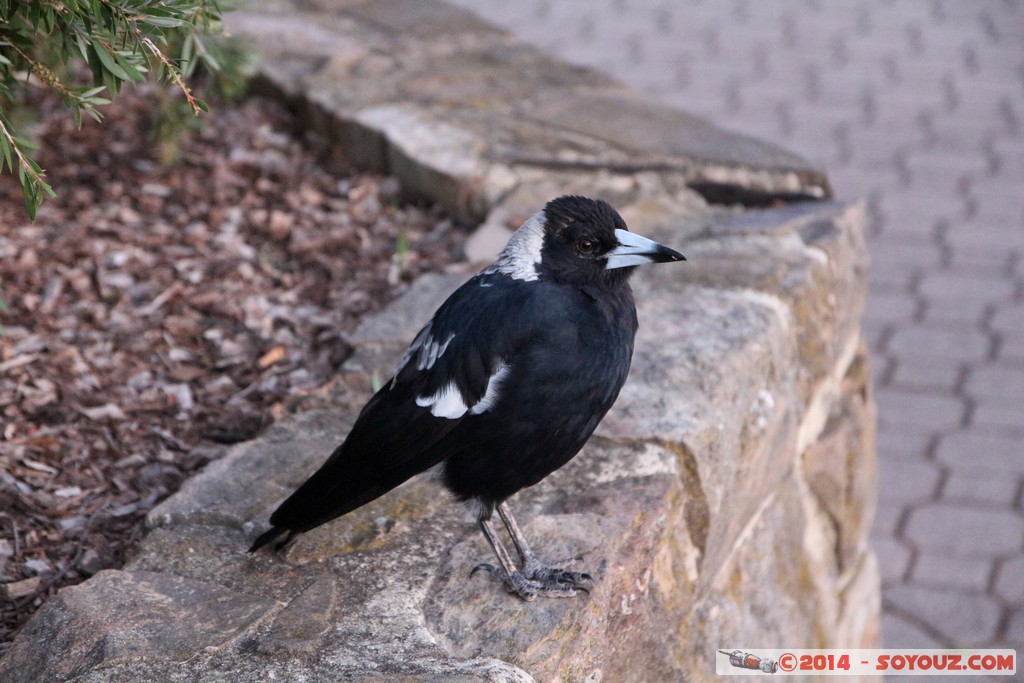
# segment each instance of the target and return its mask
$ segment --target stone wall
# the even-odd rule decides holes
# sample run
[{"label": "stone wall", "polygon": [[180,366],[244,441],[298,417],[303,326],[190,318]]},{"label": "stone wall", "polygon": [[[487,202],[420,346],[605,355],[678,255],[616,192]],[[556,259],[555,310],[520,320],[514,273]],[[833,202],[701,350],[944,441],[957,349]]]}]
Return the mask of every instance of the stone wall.
[{"label": "stone wall", "polygon": [[617,681],[712,680],[717,648],[877,647],[879,600],[877,569],[866,539],[874,507],[874,408],[867,357],[859,325],[865,294],[864,206],[830,201],[826,177],[796,156],[682,113],[657,107],[600,74],[557,63],[457,9],[422,0],[249,2],[229,18],[233,32],[250,38],[263,50],[260,85],[292,100],[350,159],[397,176],[407,192],[441,202],[462,219],[482,224],[466,248],[471,258],[486,260],[513,226],[559,193],[601,196],[616,204],[632,229],[681,249],[690,261],[680,266],[643,269],[634,279],[641,325],[630,380],[594,438],[572,463],[510,502],[534,545],[549,559],[579,556],[598,581],[590,596],[525,603],[507,596],[498,584],[468,570],[491,555],[467,512],[423,478],[301,538],[284,556],[244,552],[272,510],[341,441],[376,378],[387,377],[424,319],[471,271],[422,278],[409,293],[360,327],[329,409],[298,414],[228,452],[150,514],[148,533],[131,563],[61,592],[34,616],[0,665],[0,680],[169,681],[361,680]]}]

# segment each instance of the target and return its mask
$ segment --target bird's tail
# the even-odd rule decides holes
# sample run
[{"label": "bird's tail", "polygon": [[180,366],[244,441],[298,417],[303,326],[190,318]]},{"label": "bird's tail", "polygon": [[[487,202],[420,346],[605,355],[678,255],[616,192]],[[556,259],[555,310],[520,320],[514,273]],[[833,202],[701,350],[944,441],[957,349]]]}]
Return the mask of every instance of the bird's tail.
[{"label": "bird's tail", "polygon": [[[338,496],[336,482],[318,472],[281,504],[270,518],[271,528],[259,536],[248,551],[251,553],[266,545],[275,542],[281,535],[288,534],[284,539],[276,542],[275,549],[280,551],[298,534],[309,530],[349,512],[377,498],[393,488],[401,482],[373,486],[355,495]],[[327,503],[335,495],[346,501],[341,505]]]},{"label": "bird's tail", "polygon": [[292,533],[285,527],[274,526],[262,534],[257,538],[248,551],[249,553],[253,553],[262,547],[274,541],[285,533],[289,533],[288,537],[278,544],[278,548],[283,547],[291,539]]}]

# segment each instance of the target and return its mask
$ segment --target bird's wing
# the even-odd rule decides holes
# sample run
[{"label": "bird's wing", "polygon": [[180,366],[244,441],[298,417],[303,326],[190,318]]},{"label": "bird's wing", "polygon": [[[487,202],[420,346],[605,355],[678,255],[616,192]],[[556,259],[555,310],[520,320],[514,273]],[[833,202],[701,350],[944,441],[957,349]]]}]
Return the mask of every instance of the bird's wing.
[{"label": "bird's wing", "polygon": [[270,521],[275,527],[303,532],[363,505],[441,461],[446,454],[435,446],[461,422],[486,410],[493,402],[497,386],[508,369],[516,349],[533,333],[521,312],[531,295],[530,288],[512,283],[502,276],[477,275],[452,294],[415,338],[399,365],[396,375],[370,399],[359,415],[346,440],[311,477],[276,510]]}]

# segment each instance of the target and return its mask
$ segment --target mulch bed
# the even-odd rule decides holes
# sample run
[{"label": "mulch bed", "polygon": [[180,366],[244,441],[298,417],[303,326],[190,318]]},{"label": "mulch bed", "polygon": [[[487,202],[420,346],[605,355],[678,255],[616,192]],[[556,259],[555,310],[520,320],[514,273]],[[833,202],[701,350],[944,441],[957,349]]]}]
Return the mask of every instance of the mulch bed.
[{"label": "mulch bed", "polygon": [[[139,537],[142,517],[217,451],[202,444],[237,442],[251,437],[328,385],[349,352],[344,337],[362,317],[393,299],[417,275],[457,260],[464,235],[439,213],[398,203],[393,180],[326,166],[312,150],[330,147],[322,140],[300,142],[292,115],[277,102],[255,98],[232,104],[220,103],[174,146],[156,144],[151,133],[160,120],[156,104],[143,92],[124,92],[99,125],[89,121],[78,131],[56,102],[43,100],[39,159],[60,197],[44,204],[34,225],[27,220],[15,178],[0,175],[0,321],[0,656],[29,615],[60,587],[79,582],[102,569],[121,565]],[[173,165],[158,162],[170,150],[180,157]]]}]

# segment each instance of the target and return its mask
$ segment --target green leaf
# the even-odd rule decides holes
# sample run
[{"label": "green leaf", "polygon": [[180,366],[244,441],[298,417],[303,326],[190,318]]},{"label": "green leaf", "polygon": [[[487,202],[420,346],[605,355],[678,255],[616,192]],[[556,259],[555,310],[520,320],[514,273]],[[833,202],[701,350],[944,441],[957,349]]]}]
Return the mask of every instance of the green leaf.
[{"label": "green leaf", "polygon": [[194,51],[194,44],[193,33],[188,33],[183,40],[180,55],[180,60],[185,63],[191,62]]},{"label": "green leaf", "polygon": [[12,133],[11,137],[12,137],[16,145],[26,150],[33,151],[37,149],[38,145],[33,141],[22,136]]},{"label": "green leaf", "polygon": [[90,60],[90,55],[89,46],[86,41],[84,36],[80,33],[76,33],[74,43],[78,46],[82,59],[89,63]]},{"label": "green leaf", "polygon": [[[22,104],[25,89],[16,72],[29,71],[33,64],[52,66],[63,83],[54,85],[66,109],[78,124],[85,114],[100,120],[99,108],[111,101],[125,84],[159,76],[188,91],[182,80],[198,69],[210,73],[222,71],[207,82],[220,95],[240,94],[250,61],[239,43],[225,43],[220,22],[223,0],[0,0],[0,120],[5,134],[0,136],[0,172],[11,171],[19,176],[27,209],[34,220],[39,203],[54,193],[36,162],[18,156],[36,147],[22,137],[13,137],[13,129],[4,117],[4,108]],[[80,58],[89,66],[92,82],[75,80],[80,71],[70,64]],[[209,111],[206,102],[188,99],[200,111]]]},{"label": "green leaf", "polygon": [[98,110],[94,108],[90,107],[84,110],[86,114],[90,116],[94,120],[98,122],[102,121],[102,113]]},{"label": "green leaf", "polygon": [[12,157],[12,152],[6,136],[0,136],[0,145],[2,148],[4,160],[9,170],[13,172],[14,168],[14,165]]},{"label": "green leaf", "polygon": [[214,71],[220,71],[222,68],[219,62],[215,58],[211,51],[207,49],[203,40],[198,36],[195,37],[197,53],[202,59],[208,68]]},{"label": "green leaf", "polygon": [[[79,97],[86,100],[93,98],[100,93],[105,91],[106,89],[103,85],[98,87],[88,89],[79,93]],[[109,103],[109,99],[103,102],[105,103]]]},{"label": "green leaf", "polygon": [[22,174],[20,177],[26,210],[29,215],[30,220],[34,222],[36,217],[36,212],[40,201],[37,193],[30,180]]},{"label": "green leaf", "polygon": [[165,28],[176,28],[188,25],[183,20],[170,17],[164,17],[150,16],[139,22],[155,26]]},{"label": "green leaf", "polygon": [[144,79],[143,72],[148,70],[140,64],[133,64],[125,55],[125,53],[119,52],[114,55],[117,63],[128,76],[125,80],[132,81],[140,81]]},{"label": "green leaf", "polygon": [[97,46],[94,44],[93,49],[97,57],[107,72],[116,78],[123,81],[129,81],[133,80],[129,75],[117,62],[114,55],[107,51],[106,47],[102,45]]}]

